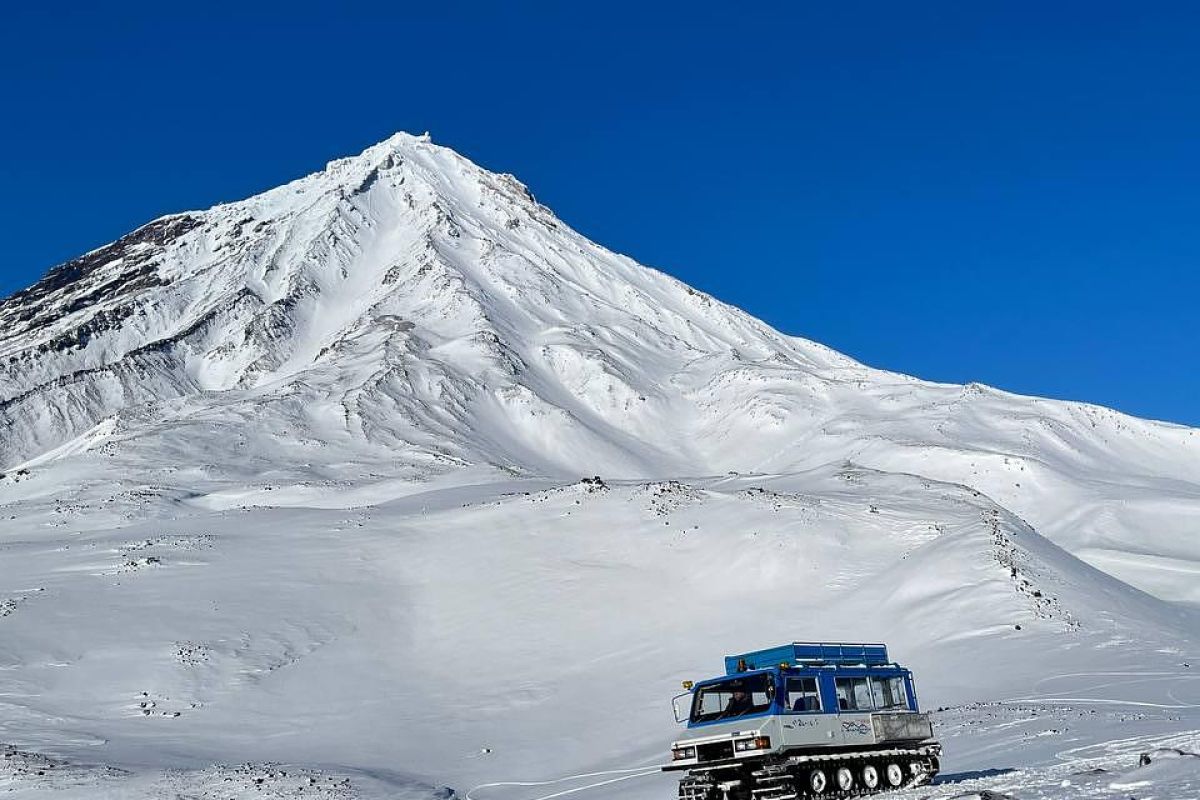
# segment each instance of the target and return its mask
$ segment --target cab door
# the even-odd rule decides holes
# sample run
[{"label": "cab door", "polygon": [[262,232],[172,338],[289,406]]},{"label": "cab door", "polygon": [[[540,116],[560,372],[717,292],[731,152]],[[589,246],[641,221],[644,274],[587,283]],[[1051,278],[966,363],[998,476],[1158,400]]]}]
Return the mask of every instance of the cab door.
[{"label": "cab door", "polygon": [[782,676],[779,719],[783,747],[787,749],[837,746],[843,743],[838,715],[833,713],[820,687],[819,675],[814,674],[791,674]]},{"label": "cab door", "polygon": [[838,731],[842,744],[850,746],[866,746],[876,743],[872,720],[872,713],[874,706],[870,683],[867,677],[841,677],[834,679],[839,712],[838,721]]}]

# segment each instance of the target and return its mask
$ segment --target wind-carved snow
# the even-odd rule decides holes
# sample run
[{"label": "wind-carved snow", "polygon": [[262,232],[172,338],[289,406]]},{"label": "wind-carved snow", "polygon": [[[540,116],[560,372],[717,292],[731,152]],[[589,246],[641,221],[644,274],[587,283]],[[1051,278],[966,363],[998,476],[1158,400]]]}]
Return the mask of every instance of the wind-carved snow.
[{"label": "wind-carved snow", "polygon": [[[1183,757],[1137,766],[1140,749],[1197,750],[1200,452],[1196,431],[1079,404],[1020,397],[975,384],[952,387],[867,368],[818,344],[784,335],[719,301],[588,241],[552,215],[512,176],[492,174],[424,138],[401,134],[320,172],[244,201],[164,218],[61,267],[0,305],[0,741],[11,743],[0,784],[26,794],[133,797],[224,796],[433,797],[504,779],[530,780],[659,763],[673,732],[668,702],[681,679],[712,675],[722,654],[796,638],[885,640],[914,669],[947,747],[945,769],[962,783],[927,790],[940,798],[975,789],[1029,796],[1106,797],[1146,778],[1182,788],[1197,784]],[[673,796],[670,777],[647,777],[589,791],[624,798]],[[1111,779],[1081,776],[1109,746]],[[494,786],[480,798],[530,800],[532,792]]]}]

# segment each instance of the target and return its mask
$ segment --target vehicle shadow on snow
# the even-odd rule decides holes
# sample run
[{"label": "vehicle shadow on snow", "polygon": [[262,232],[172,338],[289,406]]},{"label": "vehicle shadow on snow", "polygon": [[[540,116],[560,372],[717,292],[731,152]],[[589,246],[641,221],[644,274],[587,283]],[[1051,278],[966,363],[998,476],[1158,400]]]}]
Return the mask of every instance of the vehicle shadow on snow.
[{"label": "vehicle shadow on snow", "polygon": [[995,777],[1011,773],[1017,771],[1013,768],[992,768],[988,769],[953,773],[946,773],[938,775],[932,782],[933,785],[942,785],[956,783],[964,781]]}]

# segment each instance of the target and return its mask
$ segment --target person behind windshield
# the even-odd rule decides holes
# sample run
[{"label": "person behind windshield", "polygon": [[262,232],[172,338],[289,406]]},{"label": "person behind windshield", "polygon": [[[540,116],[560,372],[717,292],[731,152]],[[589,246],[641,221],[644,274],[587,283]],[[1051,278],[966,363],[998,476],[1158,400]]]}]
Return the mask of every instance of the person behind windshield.
[{"label": "person behind windshield", "polygon": [[734,717],[742,715],[752,710],[753,706],[750,696],[744,689],[739,687],[734,689],[724,711],[722,712],[721,717]]}]

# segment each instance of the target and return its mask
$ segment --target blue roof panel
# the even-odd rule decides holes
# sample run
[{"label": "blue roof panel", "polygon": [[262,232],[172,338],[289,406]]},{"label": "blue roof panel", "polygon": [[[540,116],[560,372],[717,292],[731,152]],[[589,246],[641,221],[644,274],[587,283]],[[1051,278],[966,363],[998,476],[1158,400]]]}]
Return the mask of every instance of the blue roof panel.
[{"label": "blue roof panel", "polygon": [[767,668],[782,665],[818,664],[841,665],[882,665],[890,663],[886,645],[871,643],[828,643],[795,642],[791,644],[725,657],[726,674],[735,674],[746,670]]}]

